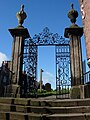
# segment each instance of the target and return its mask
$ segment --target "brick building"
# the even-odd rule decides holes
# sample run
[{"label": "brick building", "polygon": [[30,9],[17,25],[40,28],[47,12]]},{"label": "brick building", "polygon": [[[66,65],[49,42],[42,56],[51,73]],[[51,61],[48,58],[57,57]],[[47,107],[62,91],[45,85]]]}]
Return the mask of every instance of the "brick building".
[{"label": "brick building", "polygon": [[79,0],[80,4],[80,6],[82,17],[83,24],[84,28],[84,33],[86,42],[86,46],[87,56],[88,64],[90,67],[90,0]]}]

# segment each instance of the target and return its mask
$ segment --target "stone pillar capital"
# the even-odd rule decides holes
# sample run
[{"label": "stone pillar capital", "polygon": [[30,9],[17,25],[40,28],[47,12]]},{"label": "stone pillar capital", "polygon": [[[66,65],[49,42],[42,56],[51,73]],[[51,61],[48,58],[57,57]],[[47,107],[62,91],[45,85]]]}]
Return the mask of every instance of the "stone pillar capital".
[{"label": "stone pillar capital", "polygon": [[21,36],[25,39],[30,37],[29,33],[27,29],[28,28],[19,27],[18,28],[10,29],[8,29],[12,36],[12,37],[17,36]]},{"label": "stone pillar capital", "polygon": [[67,38],[68,38],[71,36],[69,35],[78,36],[82,37],[83,33],[83,27],[79,27],[75,28],[65,28],[64,36]]}]

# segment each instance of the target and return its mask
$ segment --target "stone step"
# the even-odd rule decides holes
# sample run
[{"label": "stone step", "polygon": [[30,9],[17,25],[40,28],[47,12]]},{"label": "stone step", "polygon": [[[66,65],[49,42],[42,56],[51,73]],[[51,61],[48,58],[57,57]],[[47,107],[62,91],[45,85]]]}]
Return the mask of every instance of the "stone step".
[{"label": "stone step", "polygon": [[20,112],[27,112],[28,111],[27,108],[28,110],[27,106],[17,105],[10,104],[6,104],[0,103],[0,111],[9,112],[9,111]]},{"label": "stone step", "polygon": [[0,98],[0,103],[5,104],[19,105],[28,106],[42,106],[57,107],[65,107],[80,106],[90,106],[90,99],[64,99],[62,100],[58,99],[46,100],[48,99],[44,100],[46,99],[40,99],[37,98],[35,99],[36,98],[32,99],[28,98],[30,99],[22,98]]},{"label": "stone step", "polygon": [[54,99],[50,100],[46,99],[36,99],[14,98],[0,98],[0,120],[54,120],[52,119],[59,120],[90,120],[90,99],[64,99],[66,100]]},{"label": "stone step", "polygon": [[46,114],[42,114],[28,113],[24,114],[26,113],[22,113],[8,112],[9,113],[5,112],[0,112],[0,120],[90,120],[90,113],[85,113],[71,114],[54,114],[50,115]]},{"label": "stone step", "polygon": [[46,117],[47,119],[45,120],[90,120],[90,113],[82,113],[84,114],[80,113],[78,114],[55,114],[47,116]]},{"label": "stone step", "polygon": [[36,99],[32,99],[34,100],[30,100],[30,105],[33,106],[43,106],[56,107],[67,107],[80,106],[90,106],[90,99],[67,99],[63,100],[65,99],[62,100],[58,99],[50,100],[46,100]]},{"label": "stone step", "polygon": [[17,112],[28,113],[32,112],[33,113],[48,114],[55,114],[55,113],[59,114],[66,113],[64,114],[68,113],[66,114],[71,113],[89,113],[90,111],[90,106],[81,106],[67,107],[55,107],[41,106],[26,106],[18,105],[4,104],[0,103],[0,111],[8,112],[12,111],[13,112]]},{"label": "stone step", "polygon": [[30,112],[44,114],[56,114],[54,113],[59,114],[63,114],[76,113],[90,113],[90,106],[83,106],[69,107],[50,107],[42,106],[44,107],[39,107],[35,106],[37,107],[33,106],[27,106],[26,110],[29,110],[26,112]]},{"label": "stone step", "polygon": [[13,112],[0,112],[0,120],[41,120],[43,117],[44,116],[40,114],[30,113],[29,114],[25,113]]},{"label": "stone step", "polygon": [[21,98],[13,98],[7,97],[9,98],[5,97],[0,97],[0,103],[7,104],[11,104],[24,105],[28,105],[30,100],[31,99]]}]

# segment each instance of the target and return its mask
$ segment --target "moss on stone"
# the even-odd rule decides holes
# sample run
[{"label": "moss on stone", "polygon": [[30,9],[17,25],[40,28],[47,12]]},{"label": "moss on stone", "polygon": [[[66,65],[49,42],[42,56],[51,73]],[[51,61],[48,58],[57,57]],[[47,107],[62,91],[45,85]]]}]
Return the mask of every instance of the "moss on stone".
[{"label": "moss on stone", "polygon": [[71,91],[70,95],[72,99],[80,99],[80,88],[78,87],[73,87],[71,90]]},{"label": "moss on stone", "polygon": [[78,25],[74,24],[73,24],[69,27],[72,28],[80,28]]}]

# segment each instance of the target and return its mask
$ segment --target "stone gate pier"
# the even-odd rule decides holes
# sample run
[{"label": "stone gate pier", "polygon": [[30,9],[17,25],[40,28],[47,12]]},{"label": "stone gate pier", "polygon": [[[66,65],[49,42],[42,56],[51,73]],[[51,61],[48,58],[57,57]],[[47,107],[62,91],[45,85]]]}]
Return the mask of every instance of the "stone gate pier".
[{"label": "stone gate pier", "polygon": [[69,11],[68,16],[69,17],[72,24],[69,28],[65,28],[65,37],[70,39],[70,52],[71,68],[71,92],[70,94],[71,98],[86,98],[90,97],[89,92],[89,86],[85,84],[84,86],[84,82],[83,77],[82,62],[82,55],[81,42],[81,38],[83,34],[83,28],[78,26],[79,25],[75,24],[77,16],[78,18],[78,13],[75,9],[74,11],[73,4],[71,5],[72,9]]},{"label": "stone gate pier", "polygon": [[15,97],[20,97],[20,87],[22,80],[22,73],[23,59],[24,45],[24,41],[25,39],[30,37],[29,34],[28,30],[22,26],[23,23],[25,18],[27,17],[25,12],[24,11],[24,4],[23,6],[22,4],[21,9],[16,15],[16,16],[18,20],[19,25],[15,28],[13,29],[9,29],[9,31],[11,34],[13,38],[13,43],[12,54],[12,58],[11,69],[12,73],[11,77],[10,86],[9,84],[6,88],[6,93],[5,93],[6,95],[4,96]]}]

